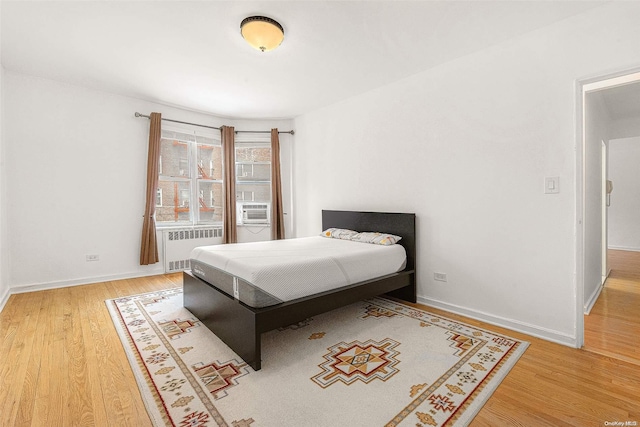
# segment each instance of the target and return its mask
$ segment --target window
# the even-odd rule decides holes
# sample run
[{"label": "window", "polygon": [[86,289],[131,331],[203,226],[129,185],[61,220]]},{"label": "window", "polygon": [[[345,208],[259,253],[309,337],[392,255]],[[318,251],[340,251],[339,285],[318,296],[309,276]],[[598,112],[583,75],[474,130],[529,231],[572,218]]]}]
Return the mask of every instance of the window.
[{"label": "window", "polygon": [[222,224],[223,183],[221,142],[219,134],[212,132],[163,129],[161,139],[160,169],[158,195],[156,201],[156,225],[161,226],[209,224]]},{"label": "window", "polygon": [[253,224],[270,225],[271,199],[271,144],[267,141],[235,141],[236,189],[237,219],[238,224],[246,225]]}]

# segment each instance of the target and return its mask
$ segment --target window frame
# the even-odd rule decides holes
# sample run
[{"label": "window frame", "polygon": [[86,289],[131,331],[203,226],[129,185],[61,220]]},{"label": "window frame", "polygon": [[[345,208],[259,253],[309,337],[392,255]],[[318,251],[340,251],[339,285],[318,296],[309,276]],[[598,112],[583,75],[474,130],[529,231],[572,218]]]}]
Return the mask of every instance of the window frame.
[{"label": "window frame", "polygon": [[[172,132],[192,136],[194,140],[180,141],[186,143],[187,147],[186,161],[188,168],[185,175],[163,175],[164,170],[159,170],[158,178],[159,186],[161,182],[189,183],[189,196],[188,200],[189,216],[188,220],[176,221],[159,221],[156,216],[156,229],[163,229],[190,227],[201,227],[212,226],[219,227],[223,225],[224,214],[219,221],[207,221],[201,219],[199,195],[199,183],[206,182],[220,185],[224,198],[224,162],[221,161],[222,179],[204,179],[199,176],[198,165],[198,146],[203,145],[210,145],[222,150],[221,137],[220,133],[212,129],[175,126],[162,124],[162,131]],[[183,198],[181,194],[184,189],[178,189],[178,206],[173,206],[174,209],[187,207],[182,204]],[[199,137],[213,140],[214,144],[204,144],[198,140]],[[179,157],[179,167],[183,162],[183,158]],[[161,140],[171,139],[161,135]],[[162,164],[162,156],[159,163]],[[214,208],[222,208],[214,205]]]},{"label": "window frame", "polygon": [[[236,222],[237,226],[248,227],[272,227],[271,206],[273,200],[271,170],[272,166],[271,161],[271,141],[270,136],[263,136],[255,134],[247,136],[236,138],[234,150],[234,161],[235,173],[238,169],[238,165],[252,165],[252,170],[255,165],[262,164],[267,164],[269,169],[268,180],[239,180],[237,173],[234,174],[235,178],[236,195],[235,195],[237,214]],[[242,216],[244,204],[253,205],[267,203],[267,216],[265,222],[244,222]],[[256,161],[252,162],[244,161],[238,161],[237,150],[243,148],[268,148],[270,153],[269,161]],[[268,188],[268,201],[265,202],[252,200],[244,200],[244,190],[239,189],[242,185],[253,184],[266,185]],[[243,199],[238,199],[238,193],[243,192]]]}]

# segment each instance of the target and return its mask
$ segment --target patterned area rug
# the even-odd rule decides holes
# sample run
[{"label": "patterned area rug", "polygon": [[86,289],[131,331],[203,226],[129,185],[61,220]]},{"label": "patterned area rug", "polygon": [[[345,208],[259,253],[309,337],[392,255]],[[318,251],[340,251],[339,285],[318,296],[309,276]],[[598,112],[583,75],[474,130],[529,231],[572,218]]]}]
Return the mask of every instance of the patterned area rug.
[{"label": "patterned area rug", "polygon": [[469,423],[526,349],[528,343],[477,328],[382,298],[368,300],[312,318],[298,324],[262,335],[262,370],[254,371],[184,308],[181,288],[111,300],[107,304],[130,361],[151,419],[156,426],[202,427],[207,426],[255,427],[272,426],[412,426],[463,426]]}]

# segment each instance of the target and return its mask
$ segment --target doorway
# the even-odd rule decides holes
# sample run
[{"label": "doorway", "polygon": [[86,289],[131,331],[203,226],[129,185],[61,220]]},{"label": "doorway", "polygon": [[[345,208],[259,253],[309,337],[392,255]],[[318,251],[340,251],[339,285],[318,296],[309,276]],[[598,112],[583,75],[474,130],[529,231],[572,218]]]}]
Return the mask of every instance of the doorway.
[{"label": "doorway", "polygon": [[[616,324],[618,328],[628,328],[622,335],[630,333],[628,329],[636,333],[640,328],[640,317],[630,323],[618,318],[609,318],[614,311],[608,311],[598,306],[598,301],[604,298],[606,305],[640,298],[640,294],[619,295],[633,288],[602,291],[611,267],[622,271],[629,268],[619,268],[630,258],[617,254],[609,266],[608,203],[611,195],[607,192],[609,145],[610,141],[633,134],[640,135],[640,72],[635,71],[606,76],[578,82],[579,121],[577,134],[579,138],[577,153],[577,190],[576,271],[576,303],[577,346],[589,350],[600,349],[602,343],[615,341],[607,327]],[[585,318],[584,314],[588,313],[592,307],[596,308],[596,316]],[[625,308],[621,306],[615,313],[625,312]],[[629,125],[635,121],[637,129]],[[614,282],[621,279],[617,273]],[[614,346],[606,351],[615,351]],[[640,280],[636,289],[640,287]]]}]

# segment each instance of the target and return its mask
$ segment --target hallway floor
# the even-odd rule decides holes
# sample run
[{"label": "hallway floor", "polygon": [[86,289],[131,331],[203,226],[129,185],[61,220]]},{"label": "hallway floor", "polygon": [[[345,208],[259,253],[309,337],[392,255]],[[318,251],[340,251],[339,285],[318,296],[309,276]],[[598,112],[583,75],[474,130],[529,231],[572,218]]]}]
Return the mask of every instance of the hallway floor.
[{"label": "hallway floor", "polygon": [[585,316],[585,350],[633,363],[640,366],[640,252],[609,250],[609,261],[611,272],[599,297],[590,314]]}]

